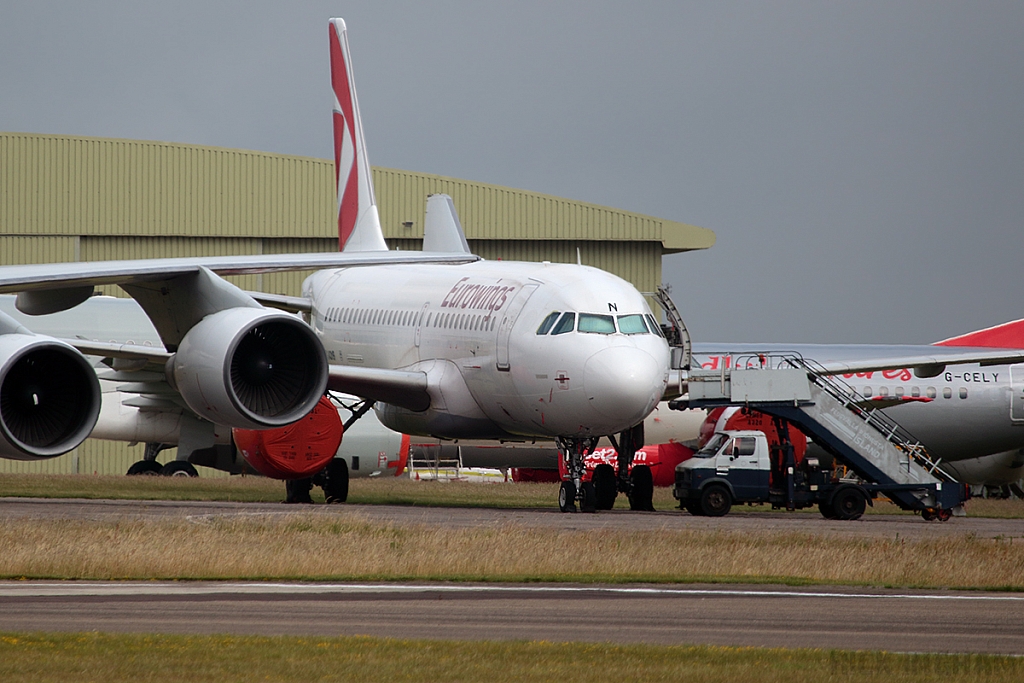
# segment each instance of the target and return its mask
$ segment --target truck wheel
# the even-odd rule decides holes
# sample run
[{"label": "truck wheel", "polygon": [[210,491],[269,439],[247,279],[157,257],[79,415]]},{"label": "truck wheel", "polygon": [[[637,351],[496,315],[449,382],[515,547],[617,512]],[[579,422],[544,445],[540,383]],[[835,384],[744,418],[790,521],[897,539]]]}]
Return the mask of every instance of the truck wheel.
[{"label": "truck wheel", "polygon": [[617,485],[614,468],[610,465],[606,464],[600,464],[595,467],[591,478],[596,494],[596,510],[609,510],[613,508],[617,495]]},{"label": "truck wheel", "polygon": [[829,519],[836,519],[835,512],[830,502],[826,501],[818,502],[818,507],[821,514],[824,518]]},{"label": "truck wheel", "polygon": [[686,502],[683,506],[691,515],[696,516],[702,516],[703,514],[699,502]]},{"label": "truck wheel", "polygon": [[731,508],[732,503],[729,491],[723,486],[719,484],[713,484],[706,487],[702,493],[700,501],[700,507],[703,514],[707,516],[718,517],[726,515]]},{"label": "truck wheel", "polygon": [[645,511],[655,511],[653,505],[653,476],[649,466],[643,465],[638,465],[633,467],[630,473],[631,484],[631,490],[629,494],[630,506],[630,510]]},{"label": "truck wheel", "polygon": [[845,520],[856,520],[862,516],[866,508],[866,500],[864,496],[858,489],[851,487],[845,487],[838,490],[833,496],[832,505],[836,519]]},{"label": "truck wheel", "polygon": [[563,480],[560,485],[558,497],[559,509],[563,512],[576,512],[575,500],[576,490],[574,483],[570,481]]},{"label": "truck wheel", "polygon": [[593,513],[597,511],[595,486],[592,482],[582,482],[580,489],[580,511],[584,513]]}]

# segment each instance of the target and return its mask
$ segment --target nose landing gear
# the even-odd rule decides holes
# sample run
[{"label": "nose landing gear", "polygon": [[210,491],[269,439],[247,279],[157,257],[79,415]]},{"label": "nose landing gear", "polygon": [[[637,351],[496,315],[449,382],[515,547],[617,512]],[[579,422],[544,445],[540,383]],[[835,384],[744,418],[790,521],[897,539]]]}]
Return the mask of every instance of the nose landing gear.
[{"label": "nose landing gear", "polygon": [[597,496],[593,482],[584,482],[585,467],[584,458],[592,453],[596,447],[599,438],[593,437],[565,437],[556,439],[556,444],[568,478],[562,480],[559,491],[559,509],[563,512],[575,512],[577,499],[580,504],[580,511],[593,513],[597,510]]}]

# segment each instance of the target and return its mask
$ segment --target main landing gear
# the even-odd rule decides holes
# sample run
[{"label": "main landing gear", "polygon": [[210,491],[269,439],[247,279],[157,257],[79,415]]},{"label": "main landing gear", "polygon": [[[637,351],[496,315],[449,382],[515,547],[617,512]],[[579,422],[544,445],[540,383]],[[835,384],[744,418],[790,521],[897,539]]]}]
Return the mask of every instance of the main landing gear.
[{"label": "main landing gear", "polygon": [[199,477],[198,472],[192,463],[182,460],[173,460],[162,466],[156,459],[159,453],[163,450],[174,447],[174,444],[152,443],[146,443],[143,459],[134,463],[128,468],[126,475],[131,476],[143,475],[156,476],[176,476]]},{"label": "main landing gear", "polygon": [[[322,487],[326,504],[338,504],[346,502],[349,490],[349,468],[345,459],[336,457],[329,461],[325,468],[312,477],[286,481],[286,504],[312,504],[311,491],[313,486]],[[351,416],[343,423],[342,433],[346,433],[350,427],[373,407],[374,402],[367,400],[346,400],[334,394],[329,394],[333,402],[342,409],[347,410]]]}]

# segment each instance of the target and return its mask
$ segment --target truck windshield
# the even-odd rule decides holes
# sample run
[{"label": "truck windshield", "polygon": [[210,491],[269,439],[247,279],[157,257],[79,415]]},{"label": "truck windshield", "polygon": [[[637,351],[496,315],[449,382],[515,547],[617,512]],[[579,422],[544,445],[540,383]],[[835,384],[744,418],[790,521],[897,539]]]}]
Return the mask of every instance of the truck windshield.
[{"label": "truck windshield", "polygon": [[718,433],[714,435],[708,443],[696,453],[694,457],[707,458],[713,457],[729,439],[727,435]]}]

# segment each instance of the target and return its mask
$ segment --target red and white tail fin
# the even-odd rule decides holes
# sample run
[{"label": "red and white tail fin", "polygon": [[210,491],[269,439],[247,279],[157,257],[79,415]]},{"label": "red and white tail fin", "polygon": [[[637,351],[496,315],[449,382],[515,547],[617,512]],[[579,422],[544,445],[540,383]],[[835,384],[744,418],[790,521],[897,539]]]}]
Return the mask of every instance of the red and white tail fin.
[{"label": "red and white tail fin", "polygon": [[333,116],[334,151],[336,176],[339,249],[343,251],[370,251],[387,250],[381,227],[373,190],[371,170],[368,160],[355,88],[345,22],[341,18],[330,19],[330,50],[331,74],[334,97]]},{"label": "red and white tail fin", "polygon": [[1024,320],[1017,320],[951,338],[934,343],[939,346],[962,347],[1005,348],[1019,349],[1024,348]]}]

